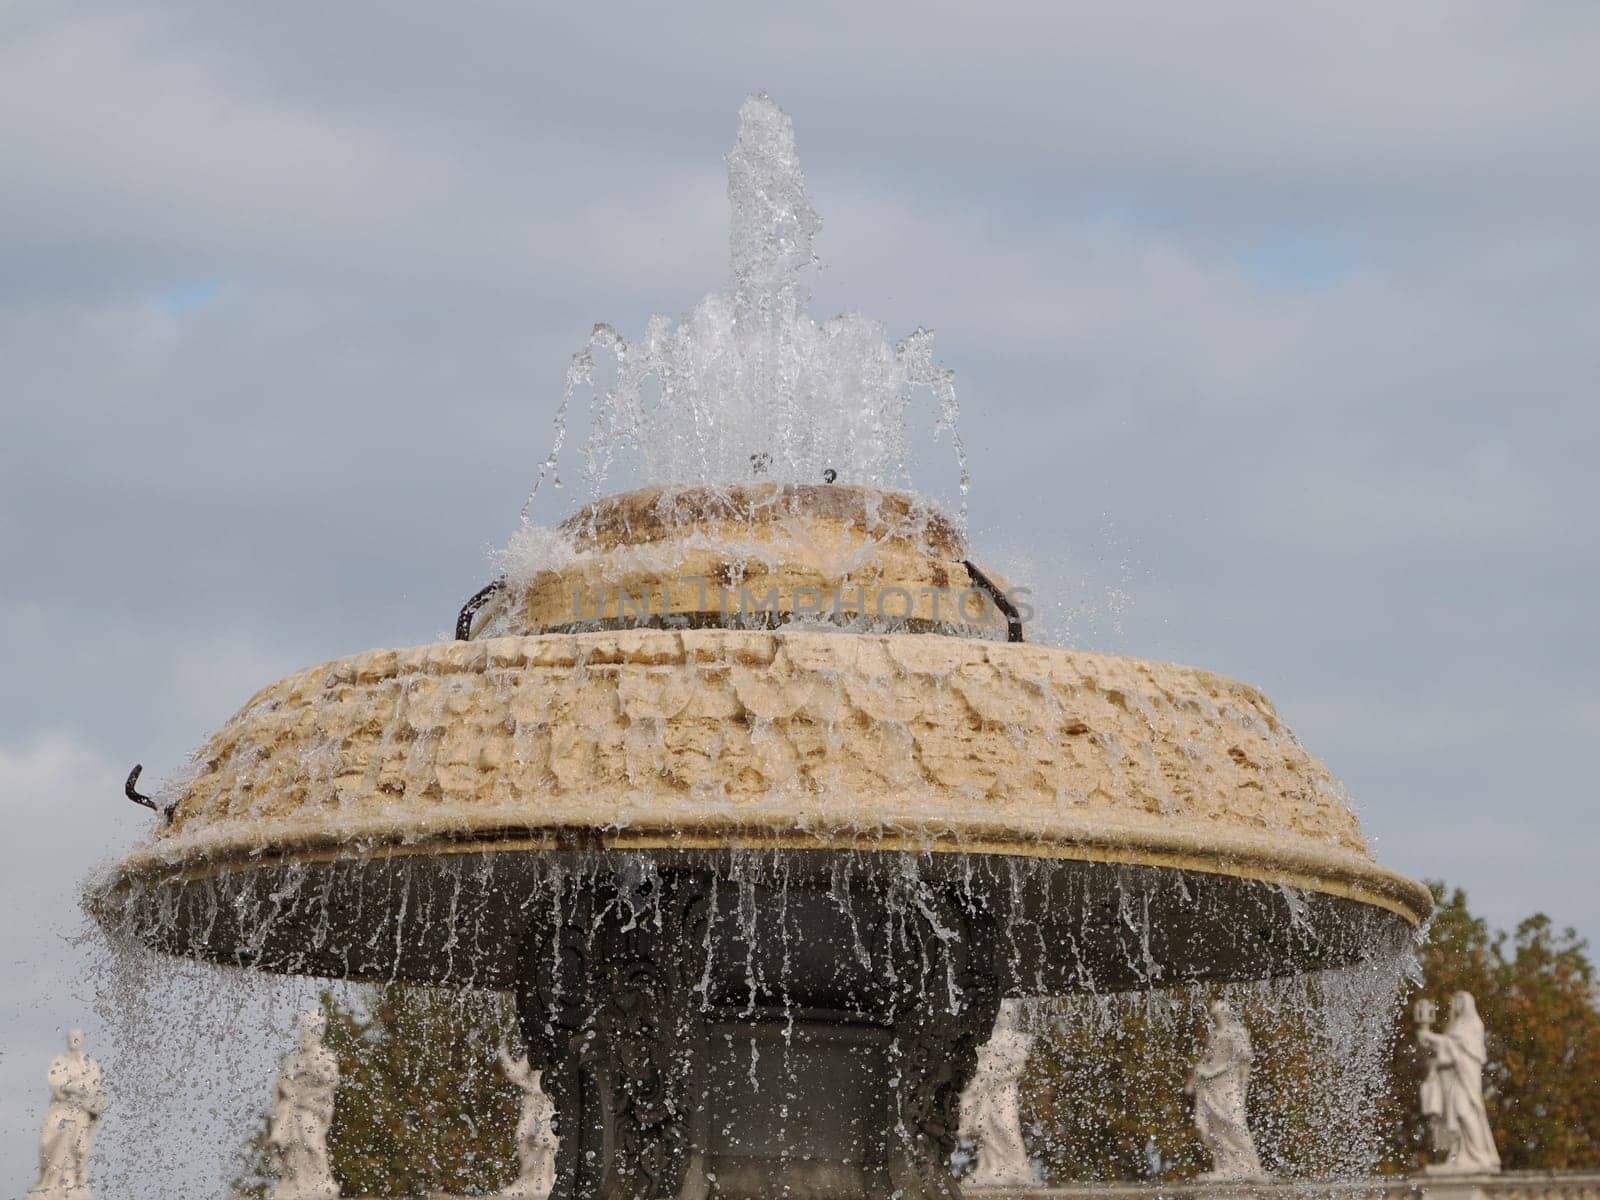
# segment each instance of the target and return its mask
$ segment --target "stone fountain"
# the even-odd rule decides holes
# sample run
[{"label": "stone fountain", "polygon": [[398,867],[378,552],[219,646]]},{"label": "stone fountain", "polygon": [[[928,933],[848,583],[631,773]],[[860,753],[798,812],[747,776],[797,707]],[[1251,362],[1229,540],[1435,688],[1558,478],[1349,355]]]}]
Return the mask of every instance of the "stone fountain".
[{"label": "stone fountain", "polygon": [[[1003,579],[976,564],[957,520],[861,464],[869,437],[853,409],[832,441],[773,417],[770,452],[733,422],[707,422],[724,441],[672,478],[728,478],[727,461],[748,463],[743,481],[661,485],[593,499],[463,610],[456,642],[367,652],[308,669],[262,689],[201,748],[153,837],[94,885],[89,903],[113,934],[163,951],[256,970],[513,991],[528,1053],[556,1107],[558,1197],[949,1197],[959,1098],[1003,998],[1275,977],[1393,956],[1430,909],[1428,891],[1376,864],[1335,779],[1304,750],[1259,691],[1201,670],[1028,643]],[[766,352],[793,346],[797,294],[787,274],[807,263],[812,228],[782,111],[752,98],[729,169],[736,221],[731,327],[764,346],[737,392],[765,383],[790,404],[797,389]],[[919,340],[906,342],[895,384],[941,386]],[[739,221],[768,249],[741,269]]]}]

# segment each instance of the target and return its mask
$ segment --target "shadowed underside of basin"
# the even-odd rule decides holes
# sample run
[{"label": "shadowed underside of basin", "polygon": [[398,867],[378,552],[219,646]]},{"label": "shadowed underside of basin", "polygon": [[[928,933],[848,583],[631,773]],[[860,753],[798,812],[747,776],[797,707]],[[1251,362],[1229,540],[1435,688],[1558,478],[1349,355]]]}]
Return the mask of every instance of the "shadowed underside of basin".
[{"label": "shadowed underside of basin", "polygon": [[791,955],[793,968],[757,971],[763,988],[795,988],[798,980],[871,972],[859,950],[888,933],[872,926],[891,910],[934,894],[993,923],[991,954],[1001,990],[1011,996],[1144,989],[1208,980],[1239,981],[1343,967],[1388,954],[1412,926],[1390,909],[1342,896],[1211,871],[1065,858],[847,850],[579,849],[511,841],[434,843],[356,855],[302,855],[123,878],[94,901],[107,924],[163,952],[274,972],[497,989],[513,987],[519,949],[526,940],[554,939],[566,918],[554,895],[580,883],[600,889],[628,880],[669,876],[717,881],[724,908],[696,953],[714,969],[735,971],[744,987],[750,956]]},{"label": "shadowed underside of basin", "polygon": [[126,877],[100,894],[104,917],[154,948],[255,969],[512,990],[530,1058],[544,1069],[561,1136],[557,1196],[599,1198],[698,1195],[744,1200],[771,1196],[949,1198],[956,1192],[946,1170],[959,1122],[959,1099],[1004,996],[1162,988],[1200,981],[1246,980],[1391,960],[1412,926],[1389,907],[1214,871],[1062,858],[899,850],[611,848],[503,839],[225,863]]}]

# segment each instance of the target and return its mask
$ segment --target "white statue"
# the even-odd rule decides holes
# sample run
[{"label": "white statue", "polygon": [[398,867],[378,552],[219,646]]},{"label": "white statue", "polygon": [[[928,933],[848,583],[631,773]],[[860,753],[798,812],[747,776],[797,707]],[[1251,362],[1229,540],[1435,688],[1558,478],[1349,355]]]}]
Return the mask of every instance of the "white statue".
[{"label": "white statue", "polygon": [[312,1010],[300,1017],[301,1043],[287,1059],[278,1081],[269,1131],[269,1145],[277,1178],[268,1200],[332,1200],[341,1194],[333,1178],[327,1143],[339,1073],[336,1056],[321,1042],[326,1029],[326,1016],[319,1010]]},{"label": "white statue", "polygon": [[556,1175],[556,1158],[559,1142],[553,1127],[554,1105],[541,1088],[542,1071],[532,1069],[526,1058],[515,1058],[502,1046],[499,1056],[506,1075],[524,1093],[516,1134],[516,1145],[519,1167],[518,1178],[500,1194],[506,1200],[545,1200],[554,1186]]},{"label": "white statue", "polygon": [[1212,1169],[1200,1177],[1211,1181],[1265,1178],[1246,1120],[1246,1104],[1254,1055],[1248,1032],[1226,1003],[1218,1000],[1211,1005],[1205,1054],[1190,1075],[1184,1091],[1194,1098],[1196,1129],[1212,1160]]},{"label": "white statue", "polygon": [[41,1135],[38,1182],[27,1192],[28,1200],[93,1200],[86,1173],[94,1132],[105,1109],[100,1067],[84,1053],[84,1034],[76,1029],[69,1033],[66,1052],[52,1060],[47,1075],[51,1096]]},{"label": "white statue", "polygon": [[979,1051],[976,1069],[960,1101],[961,1135],[976,1143],[976,1164],[962,1184],[971,1187],[1037,1186],[1038,1179],[1024,1143],[1019,1107],[1019,1085],[1034,1038],[1022,1027],[1020,1006],[1015,1000],[1002,1001],[991,1038]]},{"label": "white statue", "polygon": [[1446,1156],[1443,1162],[1429,1166],[1429,1172],[1444,1174],[1499,1173],[1501,1165],[1487,1116],[1482,1091],[1482,1074],[1486,1059],[1486,1034],[1471,994],[1462,991],[1451,996],[1449,1024],[1442,1033],[1431,1029],[1438,1013],[1433,1002],[1423,998],[1415,1006],[1418,1043],[1429,1055],[1429,1068],[1421,1090],[1421,1107],[1431,1126],[1434,1149]]}]

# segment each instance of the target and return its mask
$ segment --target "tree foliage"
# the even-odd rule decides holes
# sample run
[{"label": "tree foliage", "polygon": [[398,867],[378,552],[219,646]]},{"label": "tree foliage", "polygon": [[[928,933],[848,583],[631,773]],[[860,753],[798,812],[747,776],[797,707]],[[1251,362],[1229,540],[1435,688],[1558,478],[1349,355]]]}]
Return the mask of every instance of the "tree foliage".
[{"label": "tree foliage", "polygon": [[[497,1049],[515,1037],[510,1005],[503,998],[392,985],[379,989],[366,1004],[346,1006],[325,992],[320,1002],[328,1019],[326,1043],[338,1058],[341,1073],[328,1145],[335,1177],[345,1196],[489,1195],[507,1186],[517,1174],[514,1135],[520,1104],[520,1091],[505,1078],[497,1059]],[[236,1191],[244,1197],[264,1197],[270,1188],[266,1116],[248,1146]]]},{"label": "tree foliage", "polygon": [[1206,1008],[1213,998],[1227,998],[1250,1029],[1256,1055],[1247,1114],[1264,1166],[1273,1173],[1346,1174],[1374,1149],[1369,1121],[1357,1107],[1376,1090],[1386,1061],[1381,1053],[1367,1055],[1369,1062],[1328,1064],[1337,1054],[1323,1025],[1329,999],[1313,987],[1299,989],[1268,986],[1252,989],[1191,988],[1152,997],[1077,998],[1055,1008],[1041,1030],[1022,1085],[1024,1118],[1031,1149],[1051,1180],[1110,1181],[1192,1177],[1211,1166],[1193,1125],[1192,1102],[1184,1092],[1185,1081],[1205,1042]]},{"label": "tree foliage", "polygon": [[[1345,1013],[1360,1045],[1340,1044],[1324,1010],[1273,986],[1231,992],[1258,1049],[1249,1116],[1265,1165],[1282,1173],[1339,1174],[1373,1164],[1390,1171],[1412,1171],[1428,1159],[1425,1129],[1416,1108],[1425,1059],[1415,1043],[1410,1006],[1424,993],[1445,1009],[1453,991],[1473,992],[1489,1036],[1484,1098],[1506,1169],[1563,1169],[1600,1164],[1600,1007],[1586,943],[1537,914],[1509,933],[1497,933],[1470,911],[1465,893],[1435,884],[1436,914],[1420,960],[1424,986],[1405,989],[1390,1010]],[[329,1149],[344,1195],[488,1195],[507,1185],[517,1173],[513,1138],[520,1094],[502,1075],[495,1051],[516,1038],[510,1004],[502,998],[388,986],[353,1008],[324,995],[329,1041],[342,1066]],[[1204,1010],[1215,990],[1196,988],[1162,995],[1068,1004],[1040,1035],[1023,1081],[1024,1118],[1035,1155],[1056,1181],[1191,1177],[1208,1166],[1182,1085],[1203,1041]],[[238,1192],[250,1198],[267,1194],[265,1117],[246,1151]]]},{"label": "tree foliage", "polygon": [[[1600,1006],[1586,944],[1570,929],[1558,932],[1544,915],[1531,916],[1510,933],[1497,933],[1469,910],[1466,893],[1435,884],[1436,914],[1419,959],[1424,984],[1402,990],[1391,1013],[1359,1013],[1369,1046],[1385,1057],[1374,1080],[1353,1076],[1309,1011],[1245,998],[1240,1009],[1258,1050],[1249,1116],[1264,1162],[1273,1170],[1315,1174],[1347,1170],[1351,1160],[1339,1161],[1341,1148],[1351,1150],[1389,1172],[1416,1170],[1430,1158],[1417,1092],[1427,1063],[1415,1040],[1411,1011],[1416,997],[1427,994],[1445,1011],[1455,990],[1471,991],[1488,1030],[1485,1103],[1506,1169],[1567,1169],[1600,1164]],[[1069,1005],[1040,1038],[1024,1081],[1024,1111],[1035,1153],[1052,1178],[1060,1180],[1120,1180],[1194,1175],[1206,1166],[1182,1083],[1201,1046],[1205,988],[1159,1000]],[[1354,1114],[1337,1111],[1341,1099],[1371,1108]],[[1365,1133],[1339,1127],[1355,1115]],[[1343,1071],[1353,1086],[1327,1086]]]},{"label": "tree foliage", "polygon": [[[1496,933],[1469,911],[1466,893],[1434,885],[1437,907],[1430,941],[1423,954],[1424,986],[1407,999],[1426,994],[1443,1007],[1453,991],[1473,992],[1488,1035],[1488,1062],[1485,1069],[1485,1102],[1505,1169],[1569,1169],[1600,1164],[1600,1006],[1586,943],[1571,929],[1557,931],[1549,918],[1539,913],[1521,922],[1514,931]],[[1407,1036],[1397,1040],[1394,1066],[1397,1133],[1389,1163],[1406,1170],[1426,1160],[1426,1131],[1415,1111],[1417,1085],[1427,1064],[1410,1035],[1409,1010],[1404,1016]]]}]

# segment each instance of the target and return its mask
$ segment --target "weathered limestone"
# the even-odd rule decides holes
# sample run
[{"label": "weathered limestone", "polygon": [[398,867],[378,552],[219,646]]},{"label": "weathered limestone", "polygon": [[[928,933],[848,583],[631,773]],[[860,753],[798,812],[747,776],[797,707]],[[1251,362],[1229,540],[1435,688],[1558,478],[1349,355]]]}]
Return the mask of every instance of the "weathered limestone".
[{"label": "weathered limestone", "polygon": [[977,1065],[961,1101],[961,1134],[976,1145],[976,1165],[962,1182],[967,1187],[1025,1187],[1037,1183],[1037,1174],[1024,1142],[1019,1105],[1019,1085],[1034,1038],[1021,1024],[1019,1004],[1012,1000],[1002,1002],[990,1040],[979,1050]]},{"label": "weathered limestone", "polygon": [[1200,670],[1041,646],[935,636],[646,629],[497,639],[366,653],[298,673],[261,691],[202,748],[172,825],[123,864],[133,874],[280,847],[520,836],[595,829],[606,846],[789,845],[823,848],[925,849],[1182,866],[1277,882],[1361,900],[1416,919],[1430,907],[1426,890],[1376,865],[1336,780],[1304,750],[1259,691]]},{"label": "weathered limestone", "polygon": [[88,1162],[94,1134],[105,1108],[100,1067],[84,1053],[84,1034],[75,1029],[69,1034],[67,1051],[52,1060],[47,1074],[51,1097],[41,1132],[38,1179],[27,1194],[28,1200],[94,1200],[88,1180]]},{"label": "weathered limestone", "polygon": [[339,1073],[337,1060],[322,1042],[326,1019],[320,1010],[311,1010],[300,1017],[301,1043],[285,1062],[278,1082],[270,1122],[269,1143],[276,1180],[268,1200],[333,1200],[341,1194],[332,1174],[327,1143]]},{"label": "weathered limestone", "polygon": [[581,624],[633,623],[667,617],[703,623],[760,627],[759,609],[769,602],[778,615],[801,613],[831,623],[862,620],[886,627],[1004,636],[1006,620],[967,569],[965,541],[950,520],[917,496],[854,486],[739,483],[716,487],[654,488],[596,500],[562,523],[560,556],[527,578],[511,578],[509,588],[486,607],[478,626],[488,634],[560,632]]},{"label": "weathered limestone", "polygon": [[1482,1073],[1486,1058],[1486,1032],[1470,992],[1455,992],[1450,1001],[1450,1024],[1440,1033],[1431,1029],[1437,1013],[1432,1001],[1420,999],[1415,1008],[1418,1042],[1429,1057],[1429,1068],[1421,1089],[1421,1107],[1430,1124],[1434,1149],[1445,1159],[1428,1167],[1430,1173],[1442,1175],[1479,1175],[1499,1172],[1501,1165],[1486,1112],[1482,1091]]},{"label": "weathered limestone", "polygon": [[1212,1169],[1201,1178],[1209,1180],[1257,1180],[1264,1175],[1246,1119],[1246,1104],[1254,1055],[1247,1029],[1225,1002],[1217,1001],[1210,1006],[1210,1019],[1204,1056],[1191,1073],[1185,1091],[1194,1098],[1196,1127],[1203,1145],[1212,1158]]}]

